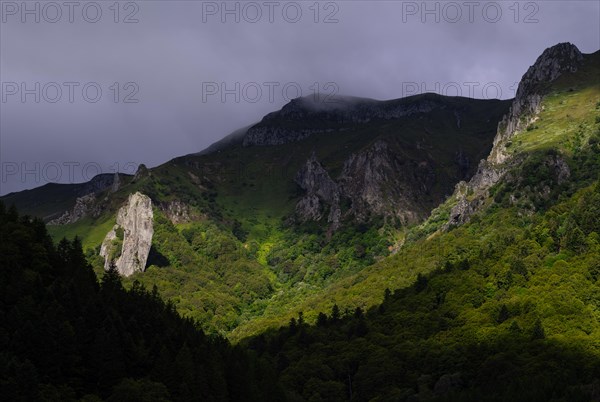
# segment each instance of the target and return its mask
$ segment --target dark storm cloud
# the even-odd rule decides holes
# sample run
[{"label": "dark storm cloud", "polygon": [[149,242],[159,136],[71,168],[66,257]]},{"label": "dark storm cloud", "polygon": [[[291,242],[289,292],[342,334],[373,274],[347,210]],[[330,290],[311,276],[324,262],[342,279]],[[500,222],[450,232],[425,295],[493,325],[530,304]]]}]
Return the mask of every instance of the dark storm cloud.
[{"label": "dark storm cloud", "polygon": [[[471,16],[465,2],[452,3],[383,1],[320,2],[318,16],[312,2],[278,2],[270,16],[267,3],[226,3],[229,10],[239,6],[239,23],[235,22],[236,15],[227,14],[225,24],[221,20],[222,2],[164,1],[121,2],[117,16],[112,2],[97,2],[103,13],[95,24],[95,9],[81,1],[70,17],[63,5],[63,16],[54,23],[45,21],[59,17],[46,3],[27,2],[29,9],[40,8],[39,23],[34,22],[36,15],[27,14],[23,24],[21,2],[2,2],[0,63],[4,97],[0,114],[2,176],[0,194],[36,186],[55,178],[65,182],[82,180],[100,171],[131,171],[138,162],[153,166],[180,155],[198,151],[237,128],[259,120],[264,114],[280,108],[287,100],[281,90],[286,87],[288,97],[294,97],[298,88],[307,96],[315,90],[382,99],[396,98],[422,90],[478,97],[512,97],[518,80],[546,47],[569,40],[586,54],[600,48],[599,3],[584,1],[521,2],[515,9],[514,2],[477,2]],[[31,90],[40,82],[40,103],[35,103],[35,94],[27,95],[24,104],[10,83],[24,84]],[[56,89],[47,83],[58,83],[63,95],[56,103],[47,102],[57,97]],[[92,103],[96,88],[102,89],[102,99]],[[297,7],[303,12],[298,22],[292,23]],[[221,85],[234,92],[222,98]],[[76,83],[71,94],[65,82]],[[128,16],[138,23],[123,23]],[[263,15],[258,19],[256,4]],[[456,4],[463,16],[456,15]],[[81,91],[88,84],[86,95]]]}]

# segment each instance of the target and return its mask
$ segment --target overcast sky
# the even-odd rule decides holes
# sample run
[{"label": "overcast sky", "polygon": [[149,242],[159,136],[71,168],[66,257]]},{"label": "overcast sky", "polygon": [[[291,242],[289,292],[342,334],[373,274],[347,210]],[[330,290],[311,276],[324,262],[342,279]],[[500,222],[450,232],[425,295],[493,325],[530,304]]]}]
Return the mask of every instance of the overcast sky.
[{"label": "overcast sky", "polygon": [[291,98],[315,93],[352,95],[380,99],[391,99],[426,91],[480,98],[512,98],[519,79],[545,48],[560,42],[572,42],[585,54],[600,49],[599,1],[476,2],[333,1],[265,2],[138,1],[55,2],[1,2],[0,77],[2,84],[0,119],[0,155],[2,170],[0,194],[38,186],[48,181],[75,182],[90,178],[100,171],[133,173],[139,162],[154,167],[172,158],[200,150],[238,128],[257,121],[268,112],[279,109]]}]

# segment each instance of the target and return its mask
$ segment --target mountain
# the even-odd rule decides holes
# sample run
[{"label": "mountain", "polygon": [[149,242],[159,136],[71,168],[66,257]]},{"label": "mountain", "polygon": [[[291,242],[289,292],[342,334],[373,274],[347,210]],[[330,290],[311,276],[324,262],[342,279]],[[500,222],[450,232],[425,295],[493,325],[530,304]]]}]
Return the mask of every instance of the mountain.
[{"label": "mountain", "polygon": [[600,364],[600,292],[600,52],[585,54],[568,42],[546,49],[522,77],[515,99],[505,101],[452,98],[429,94],[389,101],[341,97],[328,104],[321,99],[299,98],[200,153],[182,156],[150,170],[141,165],[134,177],[119,176],[119,184],[81,200],[81,193],[56,196],[51,185],[2,198],[33,214],[45,199],[61,199],[37,216],[64,216],[69,223],[54,220],[48,228],[54,238],[81,236],[87,260],[97,273],[121,271],[124,288],[153,287],[184,316],[197,321],[205,331],[226,336],[273,371],[288,400],[341,401],[586,401],[599,399]]},{"label": "mountain", "polygon": [[[489,153],[498,122],[507,111],[510,101],[480,100],[427,94],[389,101],[345,97],[317,100],[311,97],[296,99],[249,128],[238,131],[203,152],[181,157],[149,170],[142,165],[134,177],[118,175],[119,186],[103,187],[85,194],[86,185],[63,185],[62,203],[50,202],[57,198],[56,184],[2,197],[6,204],[14,203],[25,213],[48,219],[54,238],[80,236],[99,274],[113,259],[121,273],[148,284],[158,283],[163,296],[177,300],[178,310],[201,321],[206,329],[226,334],[241,323],[264,313],[266,308],[282,308],[293,298],[318,291],[321,287],[365,266],[399,246],[404,228],[423,221],[453,190],[455,184],[474,175],[477,161]],[[149,200],[145,220],[130,220],[124,225],[129,196],[138,193]],[[285,253],[299,244],[304,245],[293,254]]]},{"label": "mountain", "polygon": [[600,399],[600,351],[597,344],[600,334],[600,235],[600,52],[583,56],[572,44],[561,44],[546,50],[524,76],[509,112],[499,125],[493,149],[470,180],[459,183],[453,195],[432,212],[425,222],[410,229],[405,243],[397,253],[331,285],[292,307],[281,327],[258,334],[269,322],[258,320],[237,333],[256,333],[254,337],[241,342],[277,365],[284,386],[297,400],[418,401],[592,401]]}]

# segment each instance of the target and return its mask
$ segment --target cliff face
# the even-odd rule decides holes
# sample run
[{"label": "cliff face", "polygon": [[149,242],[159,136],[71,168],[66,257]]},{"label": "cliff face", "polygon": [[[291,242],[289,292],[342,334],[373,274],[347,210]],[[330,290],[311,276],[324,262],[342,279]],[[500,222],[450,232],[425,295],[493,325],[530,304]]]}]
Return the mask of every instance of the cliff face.
[{"label": "cliff face", "polygon": [[177,224],[186,223],[194,220],[198,218],[197,214],[194,214],[189,205],[185,203],[180,201],[174,200],[158,204],[158,206],[165,215],[173,224]]},{"label": "cliff face", "polygon": [[430,168],[430,161],[424,160],[415,165],[404,160],[391,150],[387,142],[378,139],[372,146],[357,154],[353,154],[345,161],[343,170],[339,180],[342,192],[351,202],[350,213],[357,217],[359,221],[367,219],[370,215],[389,216],[398,218],[402,224],[415,223],[423,211],[417,206],[418,199],[426,193],[428,188],[435,179],[435,175]]},{"label": "cliff face", "polygon": [[[511,166],[519,163],[519,158],[511,156],[507,150],[508,141],[517,133],[526,129],[528,125],[535,121],[542,108],[542,102],[547,92],[547,86],[565,73],[578,71],[583,62],[583,56],[576,46],[569,43],[561,43],[545,50],[523,76],[520,83],[514,100],[508,112],[499,123],[492,149],[487,159],[480,161],[477,171],[469,182],[460,182],[456,187],[454,195],[458,203],[452,208],[447,226],[469,222],[471,216],[481,209],[489,195],[488,190],[502,179]],[[548,166],[556,171],[557,176],[562,180],[568,176],[568,165],[558,156],[557,159],[547,161]]]},{"label": "cliff face", "polygon": [[305,194],[296,205],[296,213],[301,221],[320,221],[329,207],[329,212],[327,220],[335,228],[339,227],[341,213],[340,204],[340,189],[337,183],[334,182],[313,153],[302,168],[298,172],[295,179],[296,183],[305,191]]},{"label": "cliff face", "polygon": [[70,210],[65,212],[58,218],[52,220],[47,223],[49,225],[61,225],[74,223],[88,215],[97,216],[100,210],[95,205],[96,197],[94,193],[90,193],[76,199],[75,206]]},{"label": "cliff face", "polygon": [[369,147],[359,153],[351,154],[344,163],[342,171],[338,178],[334,181],[313,153],[297,174],[296,182],[305,193],[296,206],[296,216],[301,221],[320,221],[329,208],[327,220],[333,230],[338,229],[343,218],[351,217],[357,221],[365,221],[374,216],[393,217],[403,224],[416,223],[423,215],[423,209],[418,202],[427,192],[428,188],[435,180],[435,175],[428,160],[415,165],[402,160],[383,140],[378,140]]},{"label": "cliff face", "polygon": [[105,258],[105,269],[109,268],[113,261],[119,273],[124,276],[129,276],[136,272],[144,272],[152,243],[153,231],[153,216],[152,203],[149,197],[141,193],[137,192],[130,195],[127,202],[118,212],[115,226],[106,236],[101,246],[100,255]]}]

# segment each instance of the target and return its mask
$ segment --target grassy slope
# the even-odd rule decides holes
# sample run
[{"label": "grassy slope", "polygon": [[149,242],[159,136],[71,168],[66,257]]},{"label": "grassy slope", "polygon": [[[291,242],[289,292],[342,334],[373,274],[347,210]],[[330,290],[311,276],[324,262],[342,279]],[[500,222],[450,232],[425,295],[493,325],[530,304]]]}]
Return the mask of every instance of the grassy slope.
[{"label": "grassy slope", "polygon": [[513,152],[528,152],[556,148],[571,155],[581,147],[585,142],[584,134],[594,126],[597,114],[592,112],[597,107],[600,100],[598,95],[600,84],[600,51],[586,57],[586,65],[576,74],[569,74],[559,78],[552,86],[550,94],[546,97],[543,104],[544,110],[537,121],[530,125],[527,131],[522,132],[513,138],[512,145]]},{"label": "grassy slope", "polygon": [[103,241],[107,233],[111,230],[115,223],[115,217],[111,215],[106,214],[97,219],[94,219],[87,217],[73,224],[65,225],[50,225],[46,227],[49,233],[55,240],[59,240],[64,237],[71,239],[77,236],[82,240],[82,246],[84,250],[97,248]]}]

